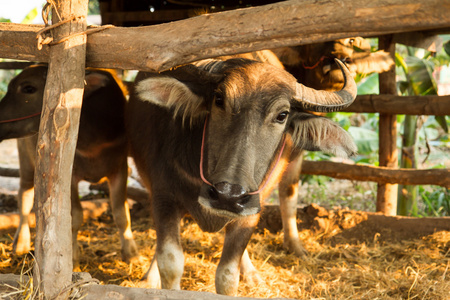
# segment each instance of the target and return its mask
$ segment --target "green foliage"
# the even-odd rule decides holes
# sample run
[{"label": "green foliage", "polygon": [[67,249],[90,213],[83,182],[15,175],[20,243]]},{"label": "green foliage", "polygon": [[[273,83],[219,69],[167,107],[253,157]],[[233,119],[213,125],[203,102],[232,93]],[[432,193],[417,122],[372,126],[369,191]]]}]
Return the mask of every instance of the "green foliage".
[{"label": "green foliage", "polygon": [[37,8],[34,8],[27,14],[21,23],[24,24],[31,24],[36,17],[37,17],[38,13],[38,12]]},{"label": "green foliage", "polygon": [[358,155],[353,159],[359,163],[363,163],[376,164],[378,159],[378,155],[379,143],[378,133],[372,130],[360,127],[350,127],[348,131],[353,138],[358,148]]},{"label": "green foliage", "polygon": [[0,22],[4,22],[11,23],[11,20],[9,19],[4,18],[0,17]]},{"label": "green foliage", "polygon": [[89,0],[88,7],[88,15],[96,15],[100,14],[99,0]]},{"label": "green foliage", "polygon": [[[8,85],[11,80],[17,73],[17,71],[11,70],[0,70],[0,98],[1,100],[6,93]],[[0,59],[0,61],[5,61],[1,59]]]},{"label": "green foliage", "polygon": [[443,44],[443,48],[447,55],[450,56],[450,40],[448,41],[447,42]]},{"label": "green foliage", "polygon": [[373,73],[360,80],[359,84],[358,85],[358,95],[373,94],[378,94],[379,92],[379,78],[377,73]]},{"label": "green foliage", "polygon": [[449,189],[447,189],[440,187],[430,190],[426,190],[424,187],[420,186],[419,191],[420,196],[425,206],[423,210],[423,215],[417,215],[420,216],[429,216],[433,217],[446,216],[450,216],[450,193]]}]

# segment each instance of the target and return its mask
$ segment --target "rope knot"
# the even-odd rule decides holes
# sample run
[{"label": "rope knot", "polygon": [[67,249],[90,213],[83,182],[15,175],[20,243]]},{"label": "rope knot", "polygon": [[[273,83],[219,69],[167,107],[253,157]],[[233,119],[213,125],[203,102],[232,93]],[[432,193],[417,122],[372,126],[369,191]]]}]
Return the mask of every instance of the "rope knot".
[{"label": "rope knot", "polygon": [[[63,21],[57,10],[56,6],[53,0],[47,0],[47,2],[44,6],[42,10],[42,16],[45,26],[45,27],[37,32],[37,46],[38,50],[42,50],[43,45],[47,45],[52,46],[66,41],[73,37],[86,34],[87,35],[96,32],[102,31],[109,28],[114,27],[113,25],[97,26],[89,26],[90,28],[84,31],[74,33],[55,41],[50,30],[58,27],[64,24],[74,21],[78,19],[85,19],[87,16],[72,16],[67,19]],[[49,25],[48,17],[52,8],[56,14],[59,21],[55,24]]]}]

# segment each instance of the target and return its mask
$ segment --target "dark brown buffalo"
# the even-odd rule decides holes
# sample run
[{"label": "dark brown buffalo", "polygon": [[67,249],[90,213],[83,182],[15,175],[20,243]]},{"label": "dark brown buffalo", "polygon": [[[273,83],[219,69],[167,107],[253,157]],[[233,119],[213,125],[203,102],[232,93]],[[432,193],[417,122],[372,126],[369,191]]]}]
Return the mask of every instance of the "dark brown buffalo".
[{"label": "dark brown buffalo", "polygon": [[[127,153],[128,149],[124,121],[124,113],[126,101],[123,91],[115,77],[107,71],[91,70],[86,72],[83,102],[80,119],[79,133],[72,174],[71,195],[72,211],[73,258],[75,267],[79,260],[79,250],[77,244],[77,234],[83,220],[83,216],[78,194],[78,183],[82,180],[96,182],[106,176],[109,184],[112,209],[115,221],[120,232],[123,260],[128,261],[138,255],[131,228],[128,204],[126,200],[126,188],[128,171],[127,162]],[[9,83],[7,94],[3,98],[0,103],[0,140],[18,138],[18,149],[20,165],[20,186],[18,198],[20,218],[20,224],[14,238],[13,251],[18,254],[27,253],[30,249],[30,231],[28,221],[28,217],[33,206],[34,194],[34,173],[37,138],[47,73],[47,66],[37,65],[25,69]]]},{"label": "dark brown buffalo", "polygon": [[369,42],[365,39],[361,37],[354,37],[322,43],[304,45],[292,47],[285,47],[272,50],[277,56],[287,71],[307,86],[317,89],[324,89],[330,91],[336,91],[342,88],[344,82],[344,78],[335,59],[345,62],[353,78],[358,74],[367,74],[375,72],[380,73],[388,70],[395,64],[388,52],[382,51],[371,52],[371,48]]},{"label": "dark brown buffalo", "polygon": [[[286,47],[273,50],[286,69],[305,85],[318,89],[333,91],[341,89],[344,84],[344,77],[335,59],[345,62],[354,78],[357,74],[380,73],[389,70],[395,63],[386,51],[371,52],[371,48],[368,41],[360,37],[355,37],[322,43],[291,47]],[[298,184],[302,162],[302,154],[289,164],[279,184],[280,211],[281,211],[284,235],[284,247],[300,256],[306,253],[299,238],[296,219],[298,199]]]},{"label": "dark brown buffalo", "polygon": [[183,252],[180,241],[180,220],[187,212],[194,218],[202,230],[210,232],[225,230],[225,240],[221,257],[216,273],[216,292],[233,296],[237,292],[240,270],[247,280],[258,280],[258,275],[249,258],[246,247],[258,221],[262,203],[276,184],[289,161],[296,157],[301,150],[322,151],[345,157],[354,153],[356,148],[350,136],[336,124],[325,118],[305,112],[306,108],[312,111],[336,111],[351,104],[356,95],[356,86],[347,69],[340,63],[347,78],[345,88],[335,93],[314,90],[298,83],[294,77],[282,69],[266,63],[241,58],[224,60],[207,60],[159,74],[138,74],[135,91],[131,96],[128,108],[127,121],[131,153],[144,183],[151,194],[154,220],[157,234],[157,245],[154,261],[146,276],[150,285],[156,286],[160,279],[163,289],[179,289],[184,266]]}]

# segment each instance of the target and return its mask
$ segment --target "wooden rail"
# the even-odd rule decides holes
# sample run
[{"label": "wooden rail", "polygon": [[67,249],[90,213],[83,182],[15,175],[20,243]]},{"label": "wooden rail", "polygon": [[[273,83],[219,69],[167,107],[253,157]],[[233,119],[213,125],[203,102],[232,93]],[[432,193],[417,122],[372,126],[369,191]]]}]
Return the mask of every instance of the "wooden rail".
[{"label": "wooden rail", "polygon": [[396,169],[385,167],[380,167],[365,165],[355,165],[325,161],[312,161],[304,160],[302,166],[302,173],[314,175],[324,175],[335,178],[362,181],[371,181],[381,183],[411,185],[436,185],[450,188],[450,169],[424,169],[420,170],[414,169]]},{"label": "wooden rail", "polygon": [[[326,41],[355,36],[378,36],[384,34],[450,28],[450,1],[434,0],[386,0],[382,1],[364,0],[355,1],[350,0],[310,1],[292,0],[267,5],[198,16],[193,18],[153,26],[133,27],[113,27],[88,35],[86,62],[87,66],[95,67],[160,71],[182,64],[205,58],[299,44],[306,44]],[[48,45],[41,50],[36,49],[36,34],[44,27],[37,25],[27,25],[0,23],[0,57],[35,61],[48,62]]]},{"label": "wooden rail", "polygon": [[413,115],[439,115],[441,116],[450,115],[450,95],[446,96],[400,96],[384,94],[380,95],[359,95],[352,105],[343,110],[346,112],[371,113],[387,113]]}]

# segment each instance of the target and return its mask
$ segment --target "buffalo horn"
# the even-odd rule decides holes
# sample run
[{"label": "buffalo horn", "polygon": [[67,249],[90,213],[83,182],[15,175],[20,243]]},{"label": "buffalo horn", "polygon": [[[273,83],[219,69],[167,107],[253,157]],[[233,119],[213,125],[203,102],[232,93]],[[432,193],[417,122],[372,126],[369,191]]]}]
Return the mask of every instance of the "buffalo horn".
[{"label": "buffalo horn", "polygon": [[345,64],[336,58],[335,60],[343,73],[344,79],[344,86],[340,91],[334,92],[313,89],[305,86],[299,83],[296,86],[296,95],[293,97],[303,109],[318,112],[333,112],[341,110],[351,104],[355,100],[357,93],[357,89],[356,84]]}]

